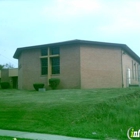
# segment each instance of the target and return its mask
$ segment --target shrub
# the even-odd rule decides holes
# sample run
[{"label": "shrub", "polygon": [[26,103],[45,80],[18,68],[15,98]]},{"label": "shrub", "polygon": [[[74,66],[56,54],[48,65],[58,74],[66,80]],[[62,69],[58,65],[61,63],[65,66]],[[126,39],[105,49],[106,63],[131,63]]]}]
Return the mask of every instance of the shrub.
[{"label": "shrub", "polygon": [[9,82],[1,82],[1,87],[2,89],[6,89],[10,88],[10,86]]},{"label": "shrub", "polygon": [[49,79],[49,85],[52,89],[56,89],[60,82],[60,79],[58,78],[53,78]]},{"label": "shrub", "polygon": [[33,86],[37,92],[39,89],[39,88],[43,88],[44,86],[44,84],[42,83],[37,83],[33,84]]}]

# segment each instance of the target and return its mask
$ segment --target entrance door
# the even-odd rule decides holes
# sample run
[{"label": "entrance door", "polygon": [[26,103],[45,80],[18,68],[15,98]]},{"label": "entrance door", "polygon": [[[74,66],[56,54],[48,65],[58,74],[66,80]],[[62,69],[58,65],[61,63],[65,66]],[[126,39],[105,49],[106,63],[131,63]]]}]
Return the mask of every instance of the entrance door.
[{"label": "entrance door", "polygon": [[127,72],[127,78],[128,88],[131,83],[131,71],[128,67]]},{"label": "entrance door", "polygon": [[13,88],[17,88],[18,82],[18,77],[12,77],[12,86]]}]

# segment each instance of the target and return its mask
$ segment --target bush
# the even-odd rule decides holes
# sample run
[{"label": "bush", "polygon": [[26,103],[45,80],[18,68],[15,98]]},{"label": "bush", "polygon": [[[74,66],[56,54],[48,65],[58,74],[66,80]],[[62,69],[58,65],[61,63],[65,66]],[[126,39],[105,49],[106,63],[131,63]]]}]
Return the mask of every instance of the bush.
[{"label": "bush", "polygon": [[60,79],[58,78],[53,78],[49,79],[49,85],[52,89],[56,89],[60,82]]},{"label": "bush", "polygon": [[39,88],[43,88],[44,86],[44,84],[42,83],[37,83],[33,84],[33,86],[37,92],[39,89]]},{"label": "bush", "polygon": [[10,88],[10,86],[9,82],[1,82],[1,87],[2,89],[6,89]]}]

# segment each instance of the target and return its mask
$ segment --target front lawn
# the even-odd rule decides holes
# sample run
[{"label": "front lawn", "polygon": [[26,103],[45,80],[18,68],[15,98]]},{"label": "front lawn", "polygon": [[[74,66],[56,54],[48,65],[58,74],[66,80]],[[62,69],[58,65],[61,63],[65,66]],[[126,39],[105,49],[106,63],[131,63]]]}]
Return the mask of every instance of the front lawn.
[{"label": "front lawn", "polygon": [[54,134],[70,136],[76,137],[91,138],[100,138],[98,139],[112,138],[127,139],[126,135],[127,131],[130,127],[134,127],[136,130],[140,129],[140,88],[127,88],[125,89],[94,89],[82,90],[78,89],[64,90],[51,90],[44,92],[31,91],[9,90],[0,90],[0,129],[7,129],[16,130]]}]

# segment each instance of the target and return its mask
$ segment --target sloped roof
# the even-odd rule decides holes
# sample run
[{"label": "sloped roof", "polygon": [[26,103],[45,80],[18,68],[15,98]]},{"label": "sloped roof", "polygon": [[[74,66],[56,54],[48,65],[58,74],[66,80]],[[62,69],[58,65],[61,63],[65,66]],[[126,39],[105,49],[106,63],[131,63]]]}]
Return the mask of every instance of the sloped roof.
[{"label": "sloped roof", "polygon": [[118,47],[125,51],[131,56],[139,62],[140,62],[140,57],[134,52],[125,44],[113,43],[101,42],[93,41],[81,40],[75,39],[77,40],[73,40],[61,42],[46,44],[31,46],[27,47],[17,48],[17,49],[13,57],[17,59],[18,59],[22,52],[23,51],[25,50],[38,49],[48,46],[50,47],[59,46],[68,45],[77,44],[81,45],[79,44],[86,44],[100,46],[105,46]]}]

